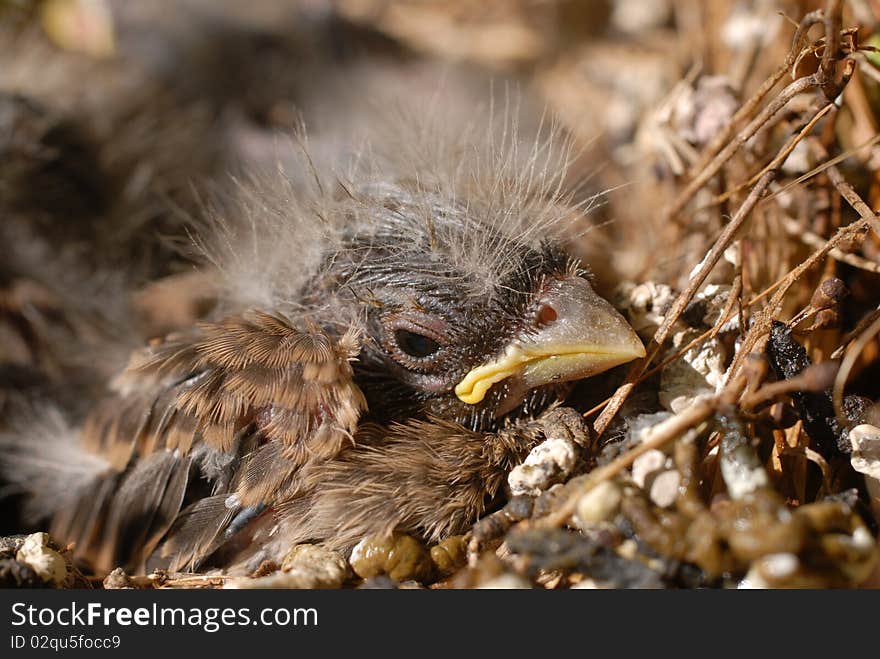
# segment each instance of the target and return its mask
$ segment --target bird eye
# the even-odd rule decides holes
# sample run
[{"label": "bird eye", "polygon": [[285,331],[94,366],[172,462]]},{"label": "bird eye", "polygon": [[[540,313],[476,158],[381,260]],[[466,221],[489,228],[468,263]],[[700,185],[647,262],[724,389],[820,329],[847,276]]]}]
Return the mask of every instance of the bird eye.
[{"label": "bird eye", "polygon": [[401,312],[388,314],[381,319],[383,324],[382,345],[389,356],[407,371],[420,374],[433,373],[443,370],[443,354],[451,342],[447,332],[447,325],[444,319],[438,315],[412,310],[405,310]]},{"label": "bird eye", "polygon": [[430,356],[439,350],[440,346],[438,342],[429,337],[407,330],[397,330],[394,334],[399,349],[406,354],[412,357],[422,359]]},{"label": "bird eye", "polygon": [[555,308],[548,304],[542,304],[538,310],[537,315],[537,320],[540,325],[548,325],[557,320],[558,314]]}]

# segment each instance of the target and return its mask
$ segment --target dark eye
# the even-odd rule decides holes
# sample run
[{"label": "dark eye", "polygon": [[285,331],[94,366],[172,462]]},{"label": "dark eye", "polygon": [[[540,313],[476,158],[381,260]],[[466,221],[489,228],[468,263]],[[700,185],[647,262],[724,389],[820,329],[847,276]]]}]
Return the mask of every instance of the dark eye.
[{"label": "dark eye", "polygon": [[443,370],[443,354],[451,343],[447,331],[447,324],[441,316],[408,309],[402,312],[390,314],[383,317],[382,344],[388,355],[401,366],[412,373],[428,374]]},{"label": "dark eye", "polygon": [[394,333],[395,339],[400,350],[404,353],[415,358],[425,358],[435,353],[440,347],[439,343],[431,338],[408,330],[396,330]]}]

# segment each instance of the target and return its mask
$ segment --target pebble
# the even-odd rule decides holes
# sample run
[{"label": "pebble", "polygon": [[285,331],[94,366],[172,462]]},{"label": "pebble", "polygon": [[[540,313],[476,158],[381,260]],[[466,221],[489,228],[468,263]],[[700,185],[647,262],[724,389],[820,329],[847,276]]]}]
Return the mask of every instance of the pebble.
[{"label": "pebble", "polygon": [[851,462],[853,469],[874,479],[880,479],[880,428],[867,424],[862,424],[852,428],[849,433],[849,439],[852,447]]},{"label": "pebble", "polygon": [[594,487],[580,498],[578,502],[573,522],[579,529],[584,530],[597,523],[609,520],[615,515],[619,509],[622,498],[622,493],[619,487],[612,481],[603,481]]},{"label": "pebble", "polygon": [[283,559],[281,565],[281,571],[291,579],[299,583],[300,588],[315,589],[319,588],[330,589],[340,588],[348,577],[348,566],[345,560],[340,554],[318,545],[310,544],[302,544],[293,547]]},{"label": "pebble", "polygon": [[108,574],[103,581],[102,585],[104,589],[108,590],[123,589],[133,589],[136,587],[131,579],[121,567],[117,567]]},{"label": "pebble", "polygon": [[554,484],[564,481],[571,473],[577,461],[577,447],[571,440],[562,438],[550,438],[533,448],[523,463],[512,470],[508,477],[508,484],[514,496],[521,495],[537,496]]},{"label": "pebble", "polygon": [[648,493],[651,500],[657,505],[664,508],[672,506],[678,498],[679,490],[681,483],[681,474],[675,469],[671,469],[660,472],[652,479]]},{"label": "pebble", "polygon": [[855,471],[864,474],[866,490],[870,498],[871,508],[876,518],[880,520],[880,427],[868,424],[861,424],[850,430],[849,435],[852,451],[850,458],[851,465]]},{"label": "pebble", "polygon": [[647,490],[650,478],[671,466],[671,461],[666,454],[656,449],[652,449],[634,459],[632,467],[632,477],[634,482],[641,488]]},{"label": "pebble", "polygon": [[43,581],[55,587],[63,586],[68,580],[68,566],[64,556],[49,546],[49,537],[47,533],[39,532],[27,536],[16,554],[16,560],[27,563]]}]

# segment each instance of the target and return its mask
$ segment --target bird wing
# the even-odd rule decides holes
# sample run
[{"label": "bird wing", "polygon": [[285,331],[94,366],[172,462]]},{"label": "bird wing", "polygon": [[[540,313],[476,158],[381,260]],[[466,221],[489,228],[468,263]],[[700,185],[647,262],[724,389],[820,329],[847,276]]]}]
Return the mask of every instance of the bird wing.
[{"label": "bird wing", "polygon": [[[107,510],[84,518],[102,520],[99,564],[108,567],[143,541],[154,547],[162,539],[157,555],[169,559],[172,569],[206,555],[222,542],[224,531],[236,526],[236,518],[270,505],[306,459],[326,460],[337,454],[352,437],[366,402],[353,380],[350,362],[359,352],[358,336],[353,330],[336,339],[318,328],[301,330],[283,315],[253,312],[202,325],[191,332],[172,335],[134,354],[126,370],[112,383],[118,394],[100,405],[85,423],[82,436],[87,447],[105,457],[122,474],[117,496],[100,502]],[[185,508],[189,465],[197,465],[213,488]],[[92,537],[94,530],[67,529],[69,537]],[[137,543],[130,540],[135,526]]]}]

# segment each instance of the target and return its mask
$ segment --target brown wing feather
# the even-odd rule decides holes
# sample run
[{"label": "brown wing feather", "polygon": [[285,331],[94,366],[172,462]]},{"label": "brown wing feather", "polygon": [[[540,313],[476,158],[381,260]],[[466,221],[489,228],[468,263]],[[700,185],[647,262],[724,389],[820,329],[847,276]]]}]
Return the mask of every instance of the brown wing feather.
[{"label": "brown wing feather", "polygon": [[365,406],[364,397],[353,381],[349,362],[360,349],[355,333],[348,333],[337,341],[321,330],[302,331],[282,316],[256,312],[251,315],[232,317],[218,323],[200,325],[192,335],[177,334],[134,354],[128,367],[113,384],[121,396],[108,401],[90,417],[83,432],[88,444],[105,455],[144,455],[160,449],[178,450],[186,455],[196,443],[204,442],[216,450],[228,451],[238,429],[255,422],[268,441],[281,441],[291,461],[306,450],[331,457],[351,435]]},{"label": "brown wing feather", "polygon": [[[338,340],[315,328],[303,332],[284,316],[256,312],[200,325],[188,334],[174,334],[133,355],[128,367],[113,383],[118,394],[98,407],[83,426],[83,441],[91,449],[107,457],[116,470],[122,472],[120,505],[113,501],[103,515],[99,564],[108,568],[126,555],[124,544],[134,544],[147,551],[163,537],[160,550],[165,556],[173,547],[184,547],[190,561],[201,559],[200,553],[212,547],[237,510],[258,505],[272,505],[274,497],[308,457],[331,458],[351,440],[366,401],[352,379],[351,361],[360,349],[356,333],[350,331]],[[237,477],[215,487],[214,498],[237,494],[235,507],[190,505],[186,520],[181,517],[188,471],[205,454],[201,447],[213,455],[227,455],[244,463]],[[147,523],[150,527],[135,534],[131,527]],[[244,435],[255,439],[241,446]],[[77,526],[75,517],[65,525]],[[94,527],[93,515],[86,516]],[[97,527],[88,531],[94,537]]]}]

